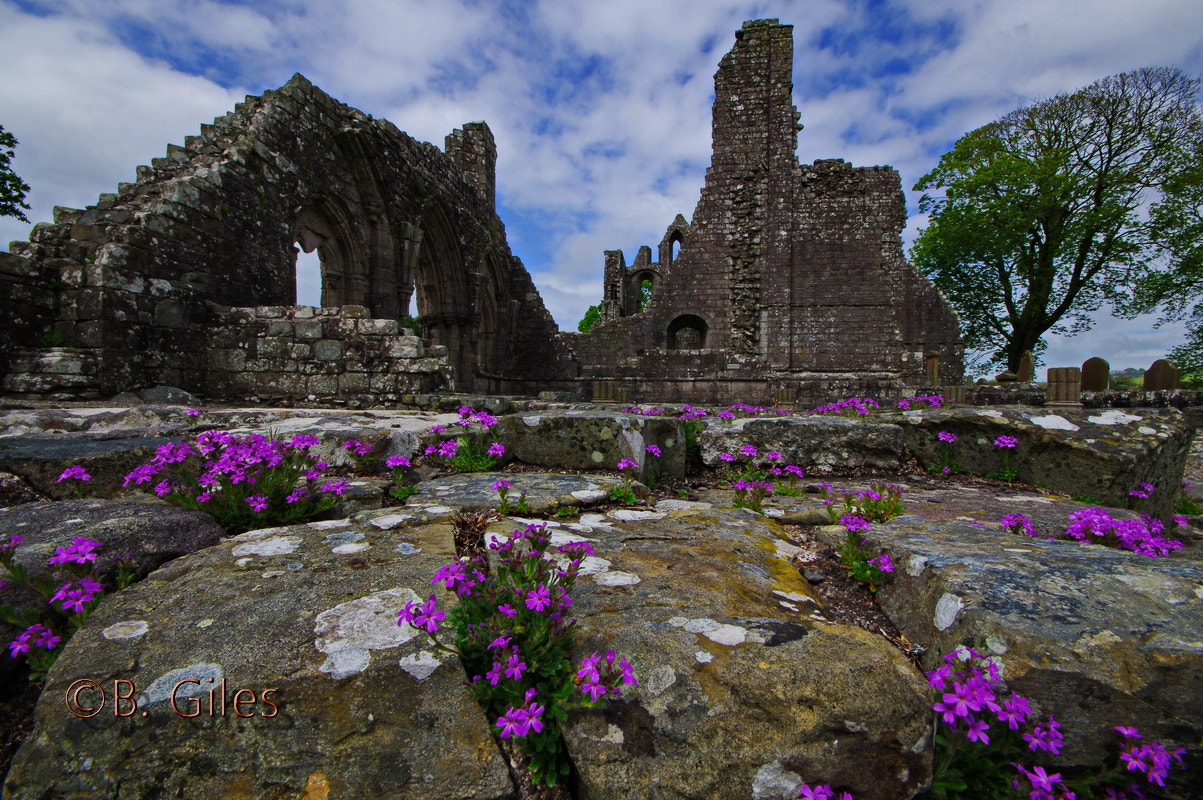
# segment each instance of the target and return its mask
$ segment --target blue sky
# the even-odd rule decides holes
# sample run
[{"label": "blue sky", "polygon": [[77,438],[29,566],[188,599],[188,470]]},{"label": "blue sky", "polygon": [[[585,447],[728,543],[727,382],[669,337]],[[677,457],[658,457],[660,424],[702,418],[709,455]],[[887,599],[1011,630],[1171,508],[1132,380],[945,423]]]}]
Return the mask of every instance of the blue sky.
[{"label": "blue sky", "polygon": [[[713,73],[743,20],[774,16],[795,26],[795,101],[806,129],[799,135],[799,160],[839,157],[858,165],[892,164],[908,190],[961,135],[1025,103],[1142,66],[1168,65],[1203,74],[1203,4],[1195,0],[801,0],[774,3],[679,0],[272,0],[246,3],[196,0],[0,0],[0,123],[20,140],[13,168],[32,187],[30,220],[49,220],[53,205],[82,207],[134,176],[134,170],[249,95],[277,87],[299,71],[333,96],[441,147],[445,134],[468,121],[487,120],[498,142],[498,210],[515,254],[522,258],[559,325],[572,330],[587,306],[600,300],[603,250],[621,248],[631,260],[640,245],[657,243],[677,212],[691,217],[709,160]],[[1054,366],[1079,364],[1091,354],[1108,357],[1113,367],[1146,366],[1183,338],[1181,326],[1153,327],[1154,318],[1118,322],[1103,312],[1094,331],[1069,339],[1051,338],[1046,361]],[[0,248],[29,236],[29,225],[0,219]],[[908,191],[907,245],[926,221],[917,212],[918,193]]]}]

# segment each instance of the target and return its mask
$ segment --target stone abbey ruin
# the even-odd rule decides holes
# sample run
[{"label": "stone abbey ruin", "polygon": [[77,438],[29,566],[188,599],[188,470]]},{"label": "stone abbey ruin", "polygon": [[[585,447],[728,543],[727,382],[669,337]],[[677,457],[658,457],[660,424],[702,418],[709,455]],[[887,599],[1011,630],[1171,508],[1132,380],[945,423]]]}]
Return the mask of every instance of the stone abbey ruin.
[{"label": "stone abbey ruin", "polygon": [[[691,221],[680,215],[669,226],[654,263],[646,246],[629,266],[620,251],[606,252],[602,322],[587,334],[559,333],[524,266],[510,251],[494,200],[496,148],[487,124],[471,123],[447,136],[444,151],[332,99],[300,75],[218,118],[85,210],[63,209],[0,257],[0,372],[5,393],[34,398],[95,398],[156,385],[177,386],[215,400],[247,399],[375,404],[438,389],[528,395],[552,390],[566,397],[701,402],[815,400],[960,382],[962,368],[956,318],[931,284],[903,260],[900,235],[907,216],[898,173],[889,167],[854,168],[839,159],[800,165],[796,156],[799,114],[792,103],[793,27],[763,20],[746,23],[716,73],[712,163]],[[321,254],[321,309],[296,305],[296,247]],[[420,338],[399,323],[408,314],[420,322]],[[641,308],[642,282],[652,282],[652,300]]]}]

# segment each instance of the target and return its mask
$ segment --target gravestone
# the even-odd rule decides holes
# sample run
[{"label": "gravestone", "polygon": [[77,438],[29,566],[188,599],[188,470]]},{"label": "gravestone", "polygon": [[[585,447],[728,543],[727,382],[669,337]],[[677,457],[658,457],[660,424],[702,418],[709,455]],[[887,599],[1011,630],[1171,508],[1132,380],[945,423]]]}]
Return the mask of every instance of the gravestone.
[{"label": "gravestone", "polygon": [[1021,357],[1017,369],[1018,381],[1024,383],[1033,382],[1035,373],[1034,359],[1030,350],[1024,352]]},{"label": "gravestone", "polygon": [[1109,362],[1099,357],[1092,357],[1084,362],[1081,368],[1081,391],[1106,391],[1109,387]]},{"label": "gravestone", "polygon": [[1179,369],[1165,359],[1159,359],[1144,373],[1143,385],[1144,391],[1174,390],[1179,388]]},{"label": "gravestone", "polygon": [[772,397],[774,406],[781,406],[792,405],[795,401],[795,390],[791,388],[777,389],[772,391]]},{"label": "gravestone", "polygon": [[1065,367],[1048,369],[1047,392],[1047,405],[1067,407],[1081,407],[1080,397],[1081,389],[1081,369],[1076,367]]},{"label": "gravestone", "polygon": [[957,386],[944,386],[940,387],[940,393],[943,397],[946,405],[954,403],[964,403],[965,399],[966,387],[962,385]]}]

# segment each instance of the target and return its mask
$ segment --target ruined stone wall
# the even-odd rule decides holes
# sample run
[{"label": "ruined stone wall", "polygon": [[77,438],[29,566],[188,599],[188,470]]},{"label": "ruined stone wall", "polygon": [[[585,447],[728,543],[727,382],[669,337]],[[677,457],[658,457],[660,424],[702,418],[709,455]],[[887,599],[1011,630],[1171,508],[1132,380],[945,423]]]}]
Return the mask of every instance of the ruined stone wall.
[{"label": "ruined stone wall", "polygon": [[364,306],[373,318],[395,320],[407,313],[418,318],[428,345],[445,347],[459,388],[540,380],[559,363],[553,350],[556,328],[523,266],[510,252],[492,204],[495,148],[487,126],[475,122],[448,137],[448,155],[327,96],[299,75],[282,88],[248,100],[138,171],[138,177],[86,210],[58,209],[54,222],[36,225],[29,243],[14,243],[12,251],[29,270],[46,270],[61,287],[56,322],[69,345],[91,351],[97,362],[100,395],[164,382],[207,395],[207,331],[220,324],[208,306],[291,306],[296,303],[295,246],[321,254],[323,307]]},{"label": "ruined stone wall", "polygon": [[365,307],[352,305],[339,308],[316,308],[304,306],[262,306],[215,311],[206,361],[207,369],[206,385],[210,398],[225,400],[251,399],[264,401],[290,399],[326,404],[380,405],[401,402],[403,395],[429,392],[452,383],[444,346],[428,347],[408,329],[399,327],[397,320],[370,318]]},{"label": "ruined stone wall", "polygon": [[[621,251],[606,251],[604,320],[589,333],[567,340],[585,375],[620,382],[637,399],[701,402],[767,402],[779,391],[791,392],[801,401],[824,401],[851,394],[895,393],[924,384],[924,353],[941,352],[943,381],[960,380],[961,348],[955,316],[936,290],[904,260],[900,241],[907,216],[898,173],[889,167],[854,168],[840,160],[824,160],[800,167],[795,154],[799,115],[792,102],[792,27],[768,19],[745,23],[715,76],[712,163],[690,224],[677,217],[660,245],[660,263],[626,265]],[[650,303],[641,312],[630,300],[636,271],[653,269],[660,277]],[[682,241],[677,260],[669,261],[673,237]]]},{"label": "ruined stone wall", "polygon": [[56,284],[57,272],[53,265],[39,263],[0,252],[0,331],[4,332],[0,339],[0,380],[6,375],[15,348],[36,346],[43,341],[53,341],[59,301],[59,288]]}]

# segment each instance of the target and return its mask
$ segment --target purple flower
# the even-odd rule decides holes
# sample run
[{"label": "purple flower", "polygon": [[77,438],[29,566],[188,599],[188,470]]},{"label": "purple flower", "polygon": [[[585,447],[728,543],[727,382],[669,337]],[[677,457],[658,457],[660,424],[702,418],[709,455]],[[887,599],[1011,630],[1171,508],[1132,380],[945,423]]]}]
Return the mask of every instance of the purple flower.
[{"label": "purple flower", "polygon": [[137,467],[126,476],[123,483],[123,487],[127,487],[132,483],[137,484],[141,484],[149,481],[158,473],[160,465],[152,462]]},{"label": "purple flower", "polygon": [[525,736],[529,731],[530,725],[526,709],[510,707],[496,722],[496,726],[502,729],[499,735],[502,739]]},{"label": "purple flower", "polygon": [[1027,718],[1031,713],[1031,709],[1026,698],[1013,692],[1011,697],[1003,701],[1003,708],[997,714],[999,720],[1006,723],[1011,730],[1018,730],[1021,725],[1026,722]]},{"label": "purple flower", "polygon": [[491,491],[500,492],[504,489],[507,490],[515,485],[511,481],[504,479],[499,479],[491,485]]},{"label": "purple flower", "polygon": [[450,439],[442,442],[437,449],[437,453],[442,457],[450,459],[456,456],[458,449],[458,442],[454,439]]},{"label": "purple flower", "polygon": [[550,591],[546,585],[540,583],[536,589],[527,592],[525,603],[528,608],[535,611],[542,612],[551,604]]},{"label": "purple flower", "polygon": [[385,460],[386,466],[390,468],[407,467],[411,467],[413,466],[408,457],[401,455],[392,456]]},{"label": "purple flower", "polygon": [[503,456],[505,453],[505,447],[499,442],[495,442],[487,449],[487,455],[495,458]]},{"label": "purple flower", "polygon": [[1022,533],[1028,536],[1036,537],[1036,532],[1027,516],[1019,513],[1014,513],[1006,515],[1000,519],[999,524],[1005,530],[1012,533]]},{"label": "purple flower", "polygon": [[1134,727],[1124,726],[1116,726],[1114,729],[1126,738],[1131,739],[1142,739],[1143,737],[1138,729]]},{"label": "purple flower", "polygon": [[719,454],[719,458],[726,463],[730,463],[734,461],[734,456],[729,453],[724,452]]},{"label": "purple flower", "polygon": [[297,434],[285,443],[285,447],[304,450],[317,445],[320,442],[317,436],[306,434]]},{"label": "purple flower", "polygon": [[436,596],[432,594],[424,604],[416,609],[413,614],[412,625],[417,628],[424,628],[428,633],[433,634],[437,632],[439,627],[438,622],[445,619],[446,613],[438,609]]},{"label": "purple flower", "polygon": [[799,793],[796,800],[830,800],[833,796],[833,791],[829,784],[819,784],[813,787],[807,784],[803,784],[799,789]]},{"label": "purple flower", "polygon": [[251,495],[246,498],[246,501],[256,513],[260,513],[266,509],[268,505],[268,497],[261,495]]},{"label": "purple flower", "polygon": [[517,610],[508,604],[502,604],[498,606],[498,612],[510,618],[516,617]]},{"label": "purple flower", "polygon": [[[102,542],[81,537],[74,537],[69,546],[57,548],[54,555],[48,560],[50,564],[62,564],[71,563],[86,564],[96,560],[97,554],[92,550],[103,545]],[[16,541],[17,537],[13,537],[13,541]]]},{"label": "purple flower", "polygon": [[988,744],[990,740],[987,734],[988,724],[983,720],[976,720],[969,723],[966,735],[969,741],[979,742],[983,744]]},{"label": "purple flower", "polygon": [[505,672],[506,676],[516,681],[520,680],[523,672],[527,667],[526,663],[519,660],[519,655],[515,653],[510,655],[505,668]]},{"label": "purple flower", "polygon": [[589,695],[591,702],[595,702],[603,695],[607,693],[607,688],[599,682],[586,682],[580,687],[583,694]]},{"label": "purple flower", "polygon": [[870,530],[870,525],[866,519],[858,515],[850,514],[846,514],[840,517],[840,524],[843,525],[848,532],[866,531]]},{"label": "purple flower", "polygon": [[758,453],[757,448],[749,444],[745,444],[740,447],[740,453],[746,457],[756,457]]},{"label": "purple flower", "polygon": [[631,468],[635,468],[639,465],[632,459],[624,458],[617,463],[616,468],[621,471]]},{"label": "purple flower", "polygon": [[887,553],[883,552],[877,556],[867,561],[868,564],[877,567],[880,572],[889,573],[893,572],[895,566],[890,557]]},{"label": "purple flower", "polygon": [[957,438],[955,434],[951,432],[947,431],[942,431],[938,433],[938,439],[943,442],[948,443],[954,443]]},{"label": "purple flower", "polygon": [[646,452],[659,458],[662,454],[660,447],[654,444],[651,444],[646,446]]},{"label": "purple flower", "polygon": [[73,479],[83,481],[90,481],[91,477],[84,467],[77,465],[72,465],[65,469],[55,482],[61,482],[67,479]]},{"label": "purple flower", "polygon": [[336,480],[334,481],[328,481],[318,490],[323,493],[332,493],[336,495],[341,496],[343,492],[349,485],[347,481],[343,480]]},{"label": "purple flower", "polygon": [[1059,730],[1060,725],[1050,713],[1047,723],[1038,724],[1031,733],[1023,733],[1022,738],[1027,742],[1031,751],[1044,750],[1058,755],[1063,742],[1063,737]]},{"label": "purple flower", "polygon": [[185,414],[196,417],[201,415],[201,411],[197,409],[190,408],[185,410]]},{"label": "purple flower", "polygon": [[1005,448],[1015,448],[1018,444],[1018,439],[1015,437],[1007,435],[1003,435],[996,438],[993,443],[996,447]]}]

